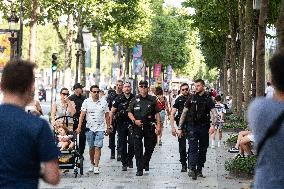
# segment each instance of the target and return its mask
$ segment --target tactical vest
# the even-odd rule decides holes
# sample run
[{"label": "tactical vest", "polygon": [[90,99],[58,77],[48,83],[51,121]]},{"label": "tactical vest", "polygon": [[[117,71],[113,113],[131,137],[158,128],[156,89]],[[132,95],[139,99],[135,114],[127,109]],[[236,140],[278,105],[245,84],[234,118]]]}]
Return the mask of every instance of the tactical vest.
[{"label": "tactical vest", "polygon": [[154,97],[149,95],[145,98],[143,98],[139,95],[138,94],[135,98],[134,106],[134,117],[139,120],[142,120],[142,122],[151,122],[155,121],[155,114],[156,114],[155,110],[156,106],[156,98]]},{"label": "tactical vest", "polygon": [[117,115],[118,119],[123,120],[125,121],[129,119],[128,116],[127,108],[128,108],[130,102],[133,97],[132,93],[129,98],[128,100],[124,95],[125,94],[123,94],[119,96],[119,100],[120,104],[119,102],[117,110]]},{"label": "tactical vest", "polygon": [[181,115],[183,111],[185,102],[186,102],[189,97],[187,96],[182,95],[180,96],[179,96],[177,100],[179,100],[179,104],[180,104],[178,108],[178,115],[176,115],[180,118]]},{"label": "tactical vest", "polygon": [[190,97],[189,98],[188,110],[187,119],[190,124],[209,124],[210,122],[210,104],[211,98],[209,94],[206,93],[202,96],[198,96],[195,94]]}]

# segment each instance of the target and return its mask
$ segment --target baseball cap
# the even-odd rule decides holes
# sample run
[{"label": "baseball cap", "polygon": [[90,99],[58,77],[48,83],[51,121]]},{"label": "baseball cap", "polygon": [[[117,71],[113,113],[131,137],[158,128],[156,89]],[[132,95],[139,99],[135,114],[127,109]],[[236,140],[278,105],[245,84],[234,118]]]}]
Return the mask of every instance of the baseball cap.
[{"label": "baseball cap", "polygon": [[148,87],[148,82],[145,80],[141,80],[139,83],[139,85],[143,85]]},{"label": "baseball cap", "polygon": [[73,86],[73,90],[77,89],[78,88],[84,89],[83,88],[85,87],[83,86],[79,83],[77,83]]}]

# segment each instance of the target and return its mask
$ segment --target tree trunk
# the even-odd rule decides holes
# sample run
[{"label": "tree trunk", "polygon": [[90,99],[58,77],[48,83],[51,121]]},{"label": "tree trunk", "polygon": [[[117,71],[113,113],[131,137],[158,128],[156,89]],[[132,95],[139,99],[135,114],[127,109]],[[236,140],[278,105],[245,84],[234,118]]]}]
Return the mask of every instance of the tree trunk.
[{"label": "tree trunk", "polygon": [[236,74],[236,31],[235,20],[235,16],[233,13],[233,5],[231,0],[228,0],[228,6],[229,22],[229,26],[231,38],[230,42],[231,47],[230,60],[230,83],[232,87],[231,93],[233,105],[232,103],[232,109],[234,112],[237,106],[237,93]]},{"label": "tree trunk", "polygon": [[128,80],[129,80],[129,71],[130,57],[130,49],[128,44],[126,47],[126,52],[125,67],[125,71],[126,75],[125,79]]},{"label": "tree trunk", "polygon": [[72,57],[72,53],[73,37],[73,16],[71,13],[69,16],[68,14],[67,25],[66,41],[65,56],[65,69],[71,67]]},{"label": "tree trunk", "polygon": [[101,35],[99,31],[98,30],[97,43],[97,53],[96,68],[96,84],[99,85],[100,81],[100,65],[101,59],[100,55],[101,47]]},{"label": "tree trunk", "polygon": [[257,66],[256,79],[256,95],[259,96],[264,96],[265,88],[265,42],[266,28],[268,12],[268,6],[269,0],[262,0],[261,3],[259,19],[258,32],[258,37],[256,53],[256,62]]},{"label": "tree trunk", "polygon": [[225,59],[223,65],[223,69],[224,85],[224,90],[223,92],[225,98],[228,94],[228,67],[229,63],[230,47],[230,40],[231,39],[227,38],[226,45],[226,50]]},{"label": "tree trunk", "polygon": [[246,110],[247,108],[251,98],[251,92],[252,86],[251,88],[252,82],[252,47],[253,29],[252,25],[253,19],[253,1],[248,0],[246,1],[245,16],[245,61],[245,82],[244,101],[245,99],[244,106]]},{"label": "tree trunk", "polygon": [[70,85],[70,79],[68,78],[72,78],[72,72],[71,68],[72,58],[72,54],[73,36],[73,16],[74,15],[70,14],[67,19],[67,27],[66,40],[64,40],[62,41],[65,47],[65,55],[64,66],[64,70],[65,74],[63,74],[63,82],[64,86],[66,86]]},{"label": "tree trunk", "polygon": [[33,0],[32,6],[31,9],[31,13],[30,30],[29,47],[29,59],[30,61],[35,62],[36,58],[36,30],[37,26],[38,14],[40,9],[38,2],[38,0]]},{"label": "tree trunk", "polygon": [[281,3],[280,14],[276,25],[277,29],[278,44],[277,47],[278,51],[283,52],[284,48],[284,0],[282,0]]},{"label": "tree trunk", "polygon": [[244,62],[245,44],[245,37],[244,32],[245,34],[244,23],[244,2],[243,0],[239,0],[239,28],[240,26],[239,35],[239,40],[240,44],[239,57],[237,79],[237,115],[240,116],[242,115],[243,95],[243,76]]}]

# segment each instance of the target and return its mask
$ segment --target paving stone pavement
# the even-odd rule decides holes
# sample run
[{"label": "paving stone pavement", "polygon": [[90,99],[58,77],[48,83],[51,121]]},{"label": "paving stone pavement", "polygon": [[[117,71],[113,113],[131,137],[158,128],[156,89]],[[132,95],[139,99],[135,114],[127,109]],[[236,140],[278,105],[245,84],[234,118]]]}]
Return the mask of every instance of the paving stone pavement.
[{"label": "paving stone pavement", "polygon": [[135,176],[136,171],[134,159],[134,168],[130,169],[126,172],[121,172],[121,163],[114,160],[110,160],[110,151],[108,147],[108,137],[105,137],[104,142],[104,146],[102,150],[102,155],[100,165],[100,174],[96,175],[86,172],[90,164],[87,149],[85,152],[84,171],[84,175],[79,175],[75,178],[72,170],[69,172],[62,175],[60,184],[56,187],[40,182],[40,189],[49,189],[53,188],[60,189],[91,189],[95,188],[104,189],[169,189],[213,189],[217,188],[228,189],[242,188],[247,185],[247,182],[240,182],[239,180],[233,179],[227,181],[224,177],[224,169],[219,174],[217,168],[220,164],[220,160],[216,153],[220,153],[220,150],[208,148],[207,157],[207,161],[203,172],[206,178],[199,178],[195,181],[188,177],[187,173],[180,173],[181,166],[179,162],[178,144],[177,139],[171,135],[169,126],[164,129],[163,145],[155,148],[150,164],[150,171],[145,173],[142,177]]}]

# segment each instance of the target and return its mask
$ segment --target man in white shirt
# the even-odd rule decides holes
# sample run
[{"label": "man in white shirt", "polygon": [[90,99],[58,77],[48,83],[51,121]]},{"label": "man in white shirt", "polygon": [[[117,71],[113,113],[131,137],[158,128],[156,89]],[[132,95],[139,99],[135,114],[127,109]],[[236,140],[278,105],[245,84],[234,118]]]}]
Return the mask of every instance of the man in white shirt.
[{"label": "man in white shirt", "polygon": [[273,98],[274,93],[274,89],[269,81],[268,83],[267,81],[267,86],[265,90],[265,94],[266,98]]},{"label": "man in white shirt", "polygon": [[105,120],[107,125],[107,133],[110,133],[109,128],[109,110],[107,101],[103,98],[100,99],[99,96],[100,88],[96,85],[90,86],[90,92],[91,96],[83,102],[80,115],[78,128],[75,132],[80,133],[84,117],[86,116],[86,122],[87,120],[86,129],[86,138],[89,145],[89,153],[91,162],[91,166],[89,171],[96,173],[94,174],[99,174],[99,162],[101,154],[101,148],[103,147],[103,143],[105,127]]}]

